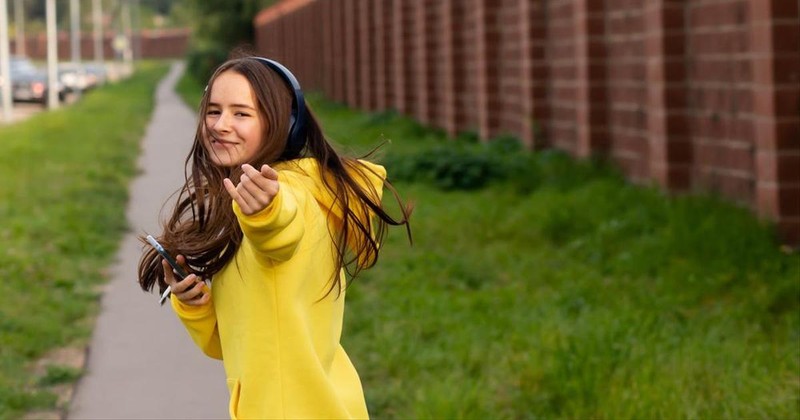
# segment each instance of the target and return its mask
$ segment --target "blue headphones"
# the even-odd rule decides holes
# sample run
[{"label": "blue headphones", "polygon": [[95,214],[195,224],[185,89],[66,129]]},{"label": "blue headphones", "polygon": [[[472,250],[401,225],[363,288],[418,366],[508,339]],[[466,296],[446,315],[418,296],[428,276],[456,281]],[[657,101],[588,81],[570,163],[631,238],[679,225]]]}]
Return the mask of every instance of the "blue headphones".
[{"label": "blue headphones", "polygon": [[286,83],[293,93],[292,112],[290,122],[290,127],[286,147],[281,155],[279,159],[288,160],[299,157],[306,144],[306,136],[307,114],[303,92],[299,83],[293,74],[284,66],[278,62],[273,60],[261,57],[251,57],[278,74]]}]

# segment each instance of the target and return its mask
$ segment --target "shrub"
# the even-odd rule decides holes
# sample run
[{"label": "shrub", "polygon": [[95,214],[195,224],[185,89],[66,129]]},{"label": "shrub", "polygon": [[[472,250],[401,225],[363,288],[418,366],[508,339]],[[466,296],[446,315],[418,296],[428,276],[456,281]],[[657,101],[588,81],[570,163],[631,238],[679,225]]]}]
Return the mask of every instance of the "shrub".
[{"label": "shrub", "polygon": [[203,46],[194,46],[187,52],[187,72],[196,80],[203,84],[209,80],[215,69],[227,59],[228,55],[228,50],[219,45],[207,45]]},{"label": "shrub", "polygon": [[494,182],[508,182],[518,193],[526,194],[544,185],[565,189],[578,187],[593,177],[602,174],[614,177],[616,173],[612,167],[599,159],[593,159],[577,162],[565,152],[554,150],[531,152],[525,150],[519,140],[510,136],[503,136],[486,143],[474,143],[458,140],[417,149],[411,153],[390,155],[385,163],[394,180],[427,183],[443,190],[472,190],[482,188]]}]

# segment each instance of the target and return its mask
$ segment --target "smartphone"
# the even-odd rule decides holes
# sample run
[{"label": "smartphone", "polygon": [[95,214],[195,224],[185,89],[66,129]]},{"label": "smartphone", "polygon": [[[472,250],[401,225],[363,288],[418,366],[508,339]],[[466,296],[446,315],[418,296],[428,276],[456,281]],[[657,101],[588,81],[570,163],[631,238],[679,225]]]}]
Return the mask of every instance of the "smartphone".
[{"label": "smartphone", "polygon": [[[184,268],[180,266],[174,258],[166,252],[162,245],[154,238],[150,235],[148,235],[145,240],[155,248],[155,249],[168,263],[173,269],[178,280],[182,280],[188,276]],[[169,296],[171,291],[171,287],[168,287],[161,296],[159,302],[161,305]]]}]

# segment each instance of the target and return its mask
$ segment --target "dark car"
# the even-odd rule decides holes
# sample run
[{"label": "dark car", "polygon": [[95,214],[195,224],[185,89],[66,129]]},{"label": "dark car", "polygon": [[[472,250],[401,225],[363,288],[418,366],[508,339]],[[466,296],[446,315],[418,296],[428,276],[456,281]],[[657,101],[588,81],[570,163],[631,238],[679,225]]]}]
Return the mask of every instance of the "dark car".
[{"label": "dark car", "polygon": [[[31,61],[26,58],[20,57],[11,57],[10,62],[10,73],[12,96],[12,100],[20,102],[38,102],[46,104],[48,96],[48,78],[46,72],[36,67]],[[56,86],[59,101],[63,101],[66,95],[66,91],[61,83],[57,81]]]}]

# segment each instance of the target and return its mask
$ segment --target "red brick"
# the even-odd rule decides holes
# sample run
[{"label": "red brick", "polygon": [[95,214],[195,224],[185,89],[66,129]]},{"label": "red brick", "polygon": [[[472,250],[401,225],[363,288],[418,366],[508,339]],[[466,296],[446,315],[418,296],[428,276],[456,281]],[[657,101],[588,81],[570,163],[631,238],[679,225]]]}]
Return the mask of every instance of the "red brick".
[{"label": "red brick", "polygon": [[773,152],[766,152],[757,154],[757,173],[759,182],[764,182],[777,183],[782,181],[788,184],[800,184],[800,150],[787,153]]},{"label": "red brick", "polygon": [[785,187],[780,187],[776,184],[770,183],[759,183],[757,188],[758,206],[761,213],[773,219],[780,219],[786,217],[795,217],[794,215],[800,214],[800,186],[796,184]]},{"label": "red brick", "polygon": [[755,136],[757,147],[761,150],[800,150],[800,123],[797,121],[778,121],[768,118],[759,118],[754,121]]},{"label": "red brick", "polygon": [[752,22],[757,22],[779,17],[788,18],[797,18],[798,14],[798,6],[797,2],[782,0],[762,0],[760,1],[752,1],[748,2],[752,18]]}]

